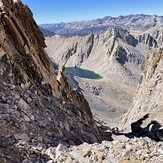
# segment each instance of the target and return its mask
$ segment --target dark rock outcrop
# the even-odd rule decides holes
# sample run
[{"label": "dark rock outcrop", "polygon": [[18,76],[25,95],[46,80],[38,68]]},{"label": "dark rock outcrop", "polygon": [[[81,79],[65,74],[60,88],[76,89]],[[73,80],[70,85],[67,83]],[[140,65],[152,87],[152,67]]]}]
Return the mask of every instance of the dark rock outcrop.
[{"label": "dark rock outcrop", "polygon": [[139,35],[138,39],[139,43],[142,43],[148,46],[148,48],[156,48],[157,46],[157,42],[152,36],[151,37],[149,33],[143,33],[145,34]]}]

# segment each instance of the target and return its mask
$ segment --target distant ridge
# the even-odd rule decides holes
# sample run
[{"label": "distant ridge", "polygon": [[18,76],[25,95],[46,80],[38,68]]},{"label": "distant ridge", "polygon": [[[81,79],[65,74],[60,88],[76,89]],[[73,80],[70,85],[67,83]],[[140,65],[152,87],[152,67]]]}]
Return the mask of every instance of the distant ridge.
[{"label": "distant ridge", "polygon": [[49,37],[48,36],[50,37],[55,35],[55,33],[51,31],[45,29],[41,27],[39,27],[45,37]]},{"label": "distant ridge", "polygon": [[56,33],[64,36],[77,35],[82,36],[87,35],[91,33],[104,33],[109,27],[114,26],[120,27],[127,30],[131,31],[134,30],[138,30],[145,31],[149,29],[150,28],[158,26],[163,26],[163,16],[151,15],[139,14],[135,14],[137,15],[131,15],[114,17],[108,16],[104,17],[104,18],[86,21],[78,21],[70,23],[63,23],[44,24],[40,24],[39,26],[48,30],[52,31]]}]

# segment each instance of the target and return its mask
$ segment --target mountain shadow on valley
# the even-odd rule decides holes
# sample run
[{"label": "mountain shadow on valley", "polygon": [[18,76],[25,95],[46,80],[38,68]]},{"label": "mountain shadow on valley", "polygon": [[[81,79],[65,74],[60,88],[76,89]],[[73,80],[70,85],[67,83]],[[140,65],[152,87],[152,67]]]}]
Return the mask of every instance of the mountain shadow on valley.
[{"label": "mountain shadow on valley", "polygon": [[100,75],[95,73],[95,72],[88,70],[77,67],[66,67],[67,70],[71,72],[75,75],[82,78],[95,79],[102,79],[102,75],[101,77]]}]

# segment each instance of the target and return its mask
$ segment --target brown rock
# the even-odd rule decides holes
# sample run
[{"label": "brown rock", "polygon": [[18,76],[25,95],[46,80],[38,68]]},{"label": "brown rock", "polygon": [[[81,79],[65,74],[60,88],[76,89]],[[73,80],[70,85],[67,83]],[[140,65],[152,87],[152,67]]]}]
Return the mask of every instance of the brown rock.
[{"label": "brown rock", "polygon": [[82,154],[83,157],[88,157],[86,156],[90,157],[92,153],[91,151],[88,151]]},{"label": "brown rock", "polygon": [[71,156],[70,158],[69,156],[66,160],[66,163],[70,163],[72,160]]},{"label": "brown rock", "polygon": [[[12,84],[21,85],[25,88],[31,87],[32,86],[39,87],[42,94],[55,95],[59,96],[60,94],[59,86],[57,80],[53,77],[53,73],[49,58],[44,49],[45,45],[44,41],[44,37],[32,17],[32,13],[27,6],[20,1],[14,3],[13,0],[1,0],[4,6],[4,15],[6,16],[1,16],[0,31],[0,36],[1,34],[0,41],[1,45],[0,50],[0,60],[4,65],[7,69],[3,69],[3,73],[2,78],[8,78]],[[27,17],[29,19],[23,19]]]},{"label": "brown rock", "polygon": [[98,154],[97,158],[98,160],[98,161],[102,162],[103,160],[104,159],[102,154]]}]

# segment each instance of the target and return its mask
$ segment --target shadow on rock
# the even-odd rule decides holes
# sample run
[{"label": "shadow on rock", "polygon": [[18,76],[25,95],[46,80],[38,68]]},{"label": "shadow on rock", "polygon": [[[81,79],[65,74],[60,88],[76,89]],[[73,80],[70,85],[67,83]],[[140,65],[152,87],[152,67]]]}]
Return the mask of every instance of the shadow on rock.
[{"label": "shadow on rock", "polygon": [[142,118],[141,118],[137,121],[132,123],[131,126],[131,132],[127,133],[120,133],[117,128],[112,129],[112,133],[115,135],[123,135],[129,138],[140,137],[148,137],[152,140],[159,141],[163,141],[163,127],[158,122],[154,120],[152,121],[145,127],[144,128],[140,126],[142,125],[144,120],[146,120],[149,116],[149,114],[147,114]]},{"label": "shadow on rock", "polygon": [[105,140],[109,141],[113,141],[112,135],[112,131],[110,127],[106,125],[99,121],[96,121],[97,124],[101,135],[102,139],[101,141]]}]

